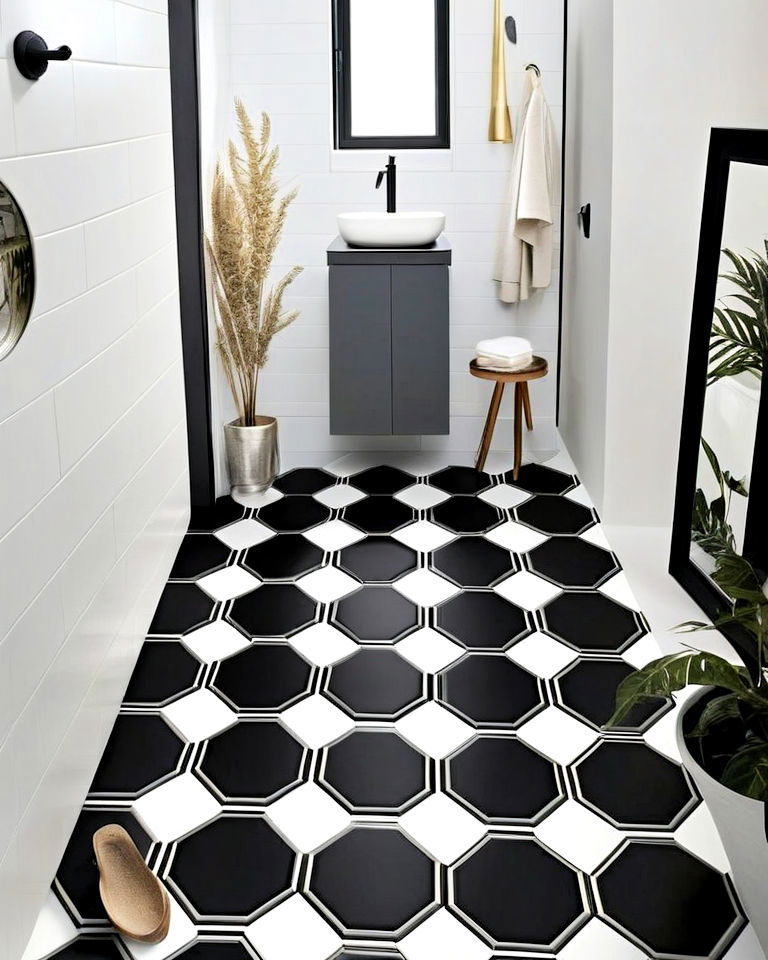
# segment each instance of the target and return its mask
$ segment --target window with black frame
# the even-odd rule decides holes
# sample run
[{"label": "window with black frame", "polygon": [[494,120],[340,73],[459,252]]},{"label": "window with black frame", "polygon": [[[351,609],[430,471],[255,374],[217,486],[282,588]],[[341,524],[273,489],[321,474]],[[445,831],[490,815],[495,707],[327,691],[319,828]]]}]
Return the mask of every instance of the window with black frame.
[{"label": "window with black frame", "polygon": [[333,11],[335,144],[337,149],[440,149],[450,147],[449,91],[449,0],[334,0]]}]

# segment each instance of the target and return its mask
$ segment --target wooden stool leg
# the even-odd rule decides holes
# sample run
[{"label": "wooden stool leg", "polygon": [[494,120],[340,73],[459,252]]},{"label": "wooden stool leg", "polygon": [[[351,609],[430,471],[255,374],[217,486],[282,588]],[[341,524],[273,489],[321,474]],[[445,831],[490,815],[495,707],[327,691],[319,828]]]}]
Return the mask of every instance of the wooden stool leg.
[{"label": "wooden stool leg", "polygon": [[505,383],[496,381],[488,412],[481,442],[476,461],[476,469],[480,471],[484,469],[485,464],[490,447],[497,418],[503,395]]},{"label": "wooden stool leg", "polygon": [[530,432],[533,428],[533,421],[529,390],[529,386],[527,382],[523,382],[521,385],[523,389],[523,403],[527,428]]},{"label": "wooden stool leg", "polygon": [[516,385],[514,403],[514,457],[513,480],[517,482],[522,459],[522,424],[524,393],[523,389],[524,384],[518,382]]}]

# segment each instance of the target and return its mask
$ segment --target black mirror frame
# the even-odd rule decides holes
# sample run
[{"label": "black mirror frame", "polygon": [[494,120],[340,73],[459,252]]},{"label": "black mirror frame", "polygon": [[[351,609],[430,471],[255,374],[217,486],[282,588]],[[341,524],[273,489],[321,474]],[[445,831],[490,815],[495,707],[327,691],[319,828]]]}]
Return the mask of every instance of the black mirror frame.
[{"label": "black mirror frame", "polygon": [[[728,613],[730,608],[727,598],[690,558],[691,531],[705,399],[710,339],[717,288],[730,167],[732,161],[768,166],[768,130],[713,128],[711,134],[699,246],[681,432],[669,569],[673,577],[713,621]],[[744,556],[762,571],[768,567],[768,498],[749,497]],[[750,490],[768,491],[768,391],[763,389],[760,401]],[[757,662],[753,639],[739,626],[726,626],[720,630],[733,645],[749,668],[756,672]]]},{"label": "black mirror frame", "polygon": [[351,123],[350,31],[350,0],[333,0],[333,40],[334,146],[338,150],[401,149],[448,149],[450,145],[450,57],[449,0],[435,0],[436,48],[435,106],[436,110],[436,134],[432,136],[402,136],[358,137],[352,136]]}]

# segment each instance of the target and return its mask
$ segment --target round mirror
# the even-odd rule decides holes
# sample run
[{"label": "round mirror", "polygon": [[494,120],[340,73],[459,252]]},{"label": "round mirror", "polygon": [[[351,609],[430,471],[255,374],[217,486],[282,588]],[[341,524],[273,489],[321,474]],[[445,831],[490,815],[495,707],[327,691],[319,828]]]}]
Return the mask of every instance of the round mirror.
[{"label": "round mirror", "polygon": [[0,181],[0,267],[2,279],[2,289],[0,293],[0,361],[9,354],[22,336],[29,320],[34,296],[34,267],[32,245],[26,221],[11,192]]}]

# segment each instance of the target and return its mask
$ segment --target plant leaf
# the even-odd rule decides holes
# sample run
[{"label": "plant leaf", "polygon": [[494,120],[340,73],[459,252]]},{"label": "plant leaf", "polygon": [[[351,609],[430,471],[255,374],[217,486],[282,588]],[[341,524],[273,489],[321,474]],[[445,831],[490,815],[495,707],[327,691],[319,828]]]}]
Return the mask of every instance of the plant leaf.
[{"label": "plant leaf", "polygon": [[761,740],[751,740],[732,756],[725,768],[721,780],[723,785],[742,795],[761,801],[768,799],[768,743]]},{"label": "plant leaf", "polygon": [[739,708],[739,695],[735,693],[728,693],[710,700],[703,709],[695,728],[690,735],[694,737],[702,737],[709,733],[711,727],[732,719],[740,719],[741,715]]}]

